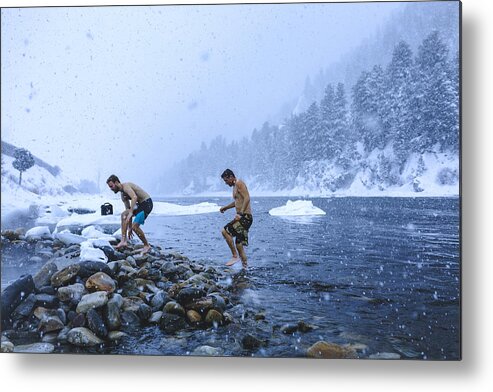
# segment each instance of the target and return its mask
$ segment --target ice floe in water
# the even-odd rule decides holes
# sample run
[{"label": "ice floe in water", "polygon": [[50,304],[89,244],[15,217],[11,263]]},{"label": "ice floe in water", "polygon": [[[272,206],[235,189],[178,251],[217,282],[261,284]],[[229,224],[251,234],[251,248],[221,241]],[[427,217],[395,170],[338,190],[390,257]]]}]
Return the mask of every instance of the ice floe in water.
[{"label": "ice floe in water", "polygon": [[269,214],[273,216],[307,216],[326,215],[325,211],[313,205],[312,201],[306,200],[300,200],[294,201],[288,200],[285,206],[277,207],[270,210]]}]

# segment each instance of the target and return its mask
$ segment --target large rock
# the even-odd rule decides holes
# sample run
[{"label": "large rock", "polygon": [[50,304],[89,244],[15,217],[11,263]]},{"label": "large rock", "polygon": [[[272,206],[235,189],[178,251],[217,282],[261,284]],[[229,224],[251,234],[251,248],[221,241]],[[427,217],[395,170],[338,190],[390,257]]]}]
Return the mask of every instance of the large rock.
[{"label": "large rock", "polygon": [[84,279],[88,278],[92,275],[98,272],[103,272],[108,275],[112,277],[114,276],[112,271],[108,264],[100,261],[85,261],[80,263],[79,262],[80,269],[78,275]]},{"label": "large rock", "polygon": [[12,323],[11,314],[18,305],[34,291],[35,286],[31,275],[22,276],[1,292],[1,322],[2,330],[6,330]]},{"label": "large rock", "polygon": [[141,320],[146,321],[151,317],[152,313],[152,308],[148,305],[144,303],[139,306],[139,310],[138,308],[137,314]]},{"label": "large rock", "polygon": [[191,354],[191,355],[202,356],[221,356],[223,353],[223,349],[210,346],[206,345],[196,348]]},{"label": "large rock", "polygon": [[356,352],[352,349],[343,347],[339,345],[322,341],[318,341],[308,349],[306,354],[308,358],[331,359],[353,358],[357,358]]},{"label": "large rock", "polygon": [[112,294],[116,289],[116,285],[114,281],[110,276],[103,272],[97,272],[88,278],[85,285],[88,290],[93,291],[105,291]]},{"label": "large rock", "polygon": [[201,314],[206,314],[209,310],[213,309],[214,305],[213,299],[210,297],[204,297],[203,298],[195,299],[186,306],[188,310],[189,309],[195,310]]},{"label": "large rock", "polygon": [[58,297],[54,295],[44,294],[37,294],[36,297],[35,307],[39,307],[52,308],[50,309],[57,308],[59,305],[59,301]]},{"label": "large rock", "polygon": [[184,318],[174,314],[163,312],[160,322],[160,328],[167,333],[171,334],[176,332],[187,327],[187,324]]},{"label": "large rock", "polygon": [[141,298],[134,296],[129,297],[123,298],[123,303],[122,307],[123,311],[130,311],[137,312],[139,309],[140,305],[144,303],[144,302]]},{"label": "large rock", "polygon": [[265,345],[266,343],[262,340],[250,334],[246,334],[242,339],[242,345],[244,349],[251,350],[255,350]]},{"label": "large rock", "polygon": [[56,331],[58,331],[64,328],[64,325],[60,318],[56,316],[46,316],[41,319],[39,324],[38,327],[38,331],[39,331],[44,334]]},{"label": "large rock", "polygon": [[188,310],[186,314],[188,322],[192,325],[196,326],[200,324],[202,321],[202,319],[201,314],[194,310]]},{"label": "large rock", "polygon": [[102,262],[107,263],[108,259],[104,252],[100,249],[91,247],[81,247],[80,259],[82,262],[85,261]]},{"label": "large rock", "polygon": [[12,315],[12,319],[15,320],[28,317],[31,314],[34,307],[36,303],[36,294],[32,293],[28,295],[26,299],[19,304],[13,312]]},{"label": "large rock", "polygon": [[68,230],[64,230],[59,233],[56,233],[52,236],[56,239],[60,241],[66,245],[80,244],[85,241],[86,241],[86,238],[82,236],[75,234],[72,233]]},{"label": "large rock", "polygon": [[98,308],[107,304],[108,300],[108,296],[107,292],[103,291],[99,291],[94,293],[84,295],[78,305],[76,309],[77,313],[86,313],[89,309],[93,309]]},{"label": "large rock", "polygon": [[103,341],[95,335],[92,331],[87,328],[81,327],[71,329],[68,333],[67,338],[68,342],[76,346],[83,347],[88,347],[98,345],[103,343]]},{"label": "large rock", "polygon": [[65,302],[69,302],[78,303],[81,299],[84,293],[85,289],[84,285],[80,283],[75,283],[75,284],[62,287],[58,288],[57,295],[60,301]]},{"label": "large rock", "polygon": [[90,330],[95,333],[98,337],[103,338],[107,336],[108,335],[108,331],[102,318],[99,313],[95,310],[94,309],[90,309],[86,314],[87,320],[87,324]]},{"label": "large rock", "polygon": [[197,299],[204,297],[206,293],[204,289],[203,288],[195,287],[186,287],[182,289],[181,289],[177,295],[176,300],[185,307],[194,300]]},{"label": "large rock", "polygon": [[209,325],[213,325],[215,327],[222,324],[223,320],[223,317],[221,313],[214,309],[210,309],[207,313],[205,318],[205,322]]},{"label": "large rock", "polygon": [[171,302],[166,303],[163,310],[168,313],[173,314],[175,314],[179,316],[184,317],[186,313],[184,308],[178,303],[174,301],[169,301]]},{"label": "large rock", "polygon": [[71,283],[75,279],[81,267],[77,264],[72,264],[53,274],[51,278],[51,285],[54,287],[59,287],[67,285]]},{"label": "large rock", "polygon": [[51,284],[51,277],[52,277],[54,273],[56,273],[58,269],[55,263],[49,262],[48,261],[33,277],[34,284],[37,289],[38,289],[44,286]]},{"label": "large rock", "polygon": [[30,229],[26,232],[25,236],[27,240],[38,240],[51,239],[53,238],[48,226],[38,226]]},{"label": "large rock", "polygon": [[165,304],[171,300],[168,295],[168,294],[163,291],[158,291],[152,298],[150,304],[153,310],[156,311],[161,310]]}]

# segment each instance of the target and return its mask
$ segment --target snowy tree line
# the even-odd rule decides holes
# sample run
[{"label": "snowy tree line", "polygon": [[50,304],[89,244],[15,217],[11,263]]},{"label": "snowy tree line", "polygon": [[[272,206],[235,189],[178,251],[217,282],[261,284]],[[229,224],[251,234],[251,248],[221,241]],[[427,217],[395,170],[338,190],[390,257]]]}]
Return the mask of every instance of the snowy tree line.
[{"label": "snowy tree line", "polygon": [[392,160],[382,155],[375,176],[389,184],[397,182],[398,171],[403,171],[405,162],[411,153],[444,152],[457,153],[459,148],[459,52],[450,55],[438,32],[434,31],[424,39],[415,55],[407,43],[402,41],[395,46],[390,63],[385,66],[375,65],[372,69],[362,72],[354,86],[348,91],[342,83],[327,85],[322,99],[311,104],[307,110],[287,119],[279,127],[265,123],[259,130],[255,129],[250,137],[228,142],[220,135],[207,146],[204,142],[201,149],[191,154],[163,176],[162,181],[166,188],[183,190],[192,183],[190,192],[199,192],[216,187],[219,175],[227,166],[245,177],[253,178],[256,184],[272,190],[291,189],[309,175],[314,162],[322,162],[339,168],[339,175],[326,184],[327,189],[333,190],[349,185],[356,171],[365,165],[365,157],[376,149],[393,148]]}]

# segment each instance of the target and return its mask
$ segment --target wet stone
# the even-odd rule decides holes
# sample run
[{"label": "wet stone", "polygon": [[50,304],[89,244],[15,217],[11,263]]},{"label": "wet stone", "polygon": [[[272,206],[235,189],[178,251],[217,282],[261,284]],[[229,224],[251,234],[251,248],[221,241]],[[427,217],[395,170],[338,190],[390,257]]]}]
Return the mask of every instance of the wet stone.
[{"label": "wet stone", "polygon": [[87,325],[91,331],[95,333],[98,337],[103,338],[107,336],[108,332],[108,331],[104,323],[102,318],[99,313],[95,310],[91,309],[87,312],[86,316],[87,320]]},{"label": "wet stone", "polygon": [[41,294],[56,295],[57,293],[57,292],[51,285],[49,286],[42,286],[37,292],[37,294]]},{"label": "wet stone", "polygon": [[354,350],[335,344],[323,341],[319,341],[309,347],[306,353],[307,357],[311,358],[326,359],[357,358],[357,354]]},{"label": "wet stone", "polygon": [[194,310],[188,310],[186,314],[188,322],[192,325],[199,325],[202,321],[202,319],[201,314]]},{"label": "wet stone", "polygon": [[212,309],[207,312],[205,319],[205,322],[209,325],[217,326],[222,324],[223,321],[223,317],[221,313],[216,310]]},{"label": "wet stone", "polygon": [[122,326],[132,328],[140,326],[140,318],[134,311],[128,310],[121,313],[121,322]]},{"label": "wet stone", "polygon": [[78,305],[76,311],[79,313],[86,313],[89,309],[98,308],[105,305],[108,301],[108,296],[107,292],[103,291],[99,291],[94,293],[84,295]]},{"label": "wet stone", "polygon": [[36,295],[36,299],[35,306],[37,307],[42,306],[40,307],[53,308],[57,308],[59,305],[59,300],[57,296],[46,294],[38,294]]},{"label": "wet stone", "polygon": [[33,279],[35,287],[39,289],[41,287],[49,285],[51,283],[51,279],[54,273],[56,273],[58,269],[56,265],[57,264],[55,264],[51,262],[47,262],[33,277]]},{"label": "wet stone", "polygon": [[170,301],[170,299],[168,295],[164,291],[160,291],[154,295],[151,300],[150,304],[153,310],[158,310],[162,309],[165,304],[166,303]]},{"label": "wet stone", "polygon": [[15,320],[20,318],[27,317],[31,314],[34,307],[37,301],[36,295],[32,293],[27,296],[27,298],[18,305],[12,314],[12,318]]},{"label": "wet stone", "polygon": [[85,285],[88,290],[95,291],[105,291],[111,293],[115,291],[116,287],[115,283],[111,277],[107,274],[103,272],[97,272],[88,278]]},{"label": "wet stone", "polygon": [[64,326],[63,322],[61,321],[59,317],[55,316],[44,316],[40,321],[38,326],[38,330],[43,334],[61,330]]},{"label": "wet stone", "polygon": [[78,328],[73,328],[68,332],[67,337],[68,342],[76,346],[84,347],[88,347],[98,345],[104,342],[91,331],[88,328],[80,327]]},{"label": "wet stone", "polygon": [[174,301],[169,301],[171,302],[166,303],[163,310],[164,311],[171,314],[175,314],[179,316],[184,317],[186,312],[184,308],[178,303]]},{"label": "wet stone", "polygon": [[97,261],[87,261],[79,263],[80,269],[78,273],[79,276],[85,279],[99,272],[102,272],[109,276],[113,276],[113,273],[110,268],[106,263]]},{"label": "wet stone", "polygon": [[51,283],[53,287],[60,287],[68,284],[72,282],[78,274],[80,267],[78,264],[73,264],[53,274],[51,278]]},{"label": "wet stone", "polygon": [[167,333],[172,334],[178,331],[187,327],[187,324],[184,318],[177,315],[163,312],[160,322],[160,328]]},{"label": "wet stone", "polygon": [[86,318],[84,313],[78,313],[71,321],[71,325],[73,328],[80,327],[84,327],[86,323]]},{"label": "wet stone", "polygon": [[244,349],[249,350],[255,350],[265,345],[264,341],[263,341],[255,336],[254,336],[250,334],[246,334],[242,339],[242,345]]},{"label": "wet stone", "polygon": [[85,290],[84,284],[79,283],[74,284],[58,288],[57,295],[61,302],[71,302],[78,303],[81,299]]},{"label": "wet stone", "polygon": [[141,320],[146,321],[151,317],[152,313],[152,309],[149,305],[145,304],[141,304],[138,309],[137,314]]}]

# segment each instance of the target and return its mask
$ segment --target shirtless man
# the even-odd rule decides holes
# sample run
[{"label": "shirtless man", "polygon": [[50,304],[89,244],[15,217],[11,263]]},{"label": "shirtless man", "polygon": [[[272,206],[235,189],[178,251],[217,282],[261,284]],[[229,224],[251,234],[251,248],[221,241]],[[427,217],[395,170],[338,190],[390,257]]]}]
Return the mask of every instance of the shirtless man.
[{"label": "shirtless man", "polygon": [[[234,201],[226,206],[220,208],[220,212],[223,213],[227,210],[236,207],[236,214],[234,219],[223,228],[222,233],[232,253],[232,258],[226,264],[226,266],[232,266],[241,259],[243,268],[247,268],[247,257],[243,246],[248,246],[248,231],[253,222],[253,219],[251,210],[249,193],[247,187],[243,181],[236,178],[234,174],[229,168],[222,173],[221,177],[228,186],[233,187],[233,195]],[[235,237],[235,245],[233,242],[233,237]]]},{"label": "shirtless man", "polygon": [[[125,183],[121,183],[119,179],[116,175],[111,175],[107,180],[108,187],[115,193],[121,192],[121,198],[126,208],[121,215],[121,228],[122,238],[119,244],[115,246],[116,250],[127,246],[127,238],[131,239],[134,231],[144,244],[141,255],[147,253],[151,248],[140,225],[144,224],[145,220],[152,210],[153,206],[153,202],[148,193],[138,186],[130,182]],[[135,216],[133,223],[131,225],[132,216]]]}]

